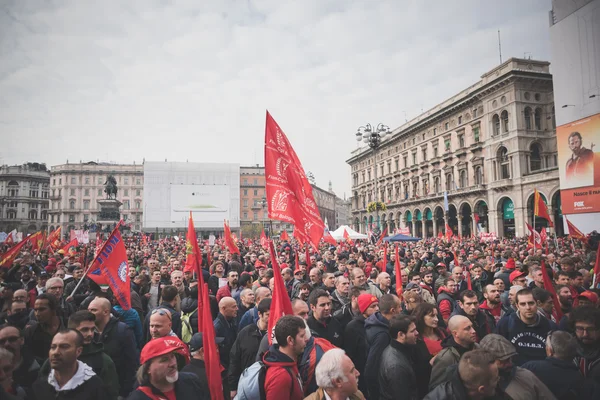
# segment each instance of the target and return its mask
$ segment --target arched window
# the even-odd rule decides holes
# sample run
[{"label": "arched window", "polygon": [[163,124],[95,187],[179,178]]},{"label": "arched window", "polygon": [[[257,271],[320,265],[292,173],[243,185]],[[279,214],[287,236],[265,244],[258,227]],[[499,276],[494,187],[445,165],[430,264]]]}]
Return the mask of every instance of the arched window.
[{"label": "arched window", "polygon": [[69,208],[71,209],[75,209],[75,200],[70,200],[69,203]]},{"label": "arched window", "polygon": [[502,127],[502,132],[504,133],[508,133],[509,127],[509,116],[507,111],[506,110],[501,113]]},{"label": "arched window", "polygon": [[459,183],[460,181],[460,188],[466,188],[468,185],[467,173],[466,170],[464,170],[460,172]]},{"label": "arched window", "polygon": [[494,136],[500,134],[500,119],[498,115],[496,114],[495,114],[492,119]]},{"label": "arched window", "polygon": [[30,210],[28,216],[29,219],[32,220],[36,220],[37,218],[37,211],[35,210]]},{"label": "arched window", "polygon": [[524,111],[525,127],[527,130],[531,130],[532,129],[532,125],[531,116],[532,112],[531,108],[527,107],[526,107]]},{"label": "arched window", "polygon": [[435,177],[434,180],[434,193],[436,193],[436,194],[440,192],[440,181],[439,177]]},{"label": "arched window", "polygon": [[7,213],[7,218],[10,219],[16,219],[17,215],[17,212],[14,210],[8,210]]},{"label": "arched window", "polygon": [[481,185],[483,182],[482,170],[481,167],[476,167],[475,170],[475,184],[477,185]]},{"label": "arched window", "polygon": [[542,151],[541,147],[539,143],[533,143],[530,148],[530,171],[537,171],[542,169],[542,154],[541,156]]},{"label": "arched window", "polygon": [[47,211],[43,211],[42,210],[40,219],[46,221],[47,219]]},{"label": "arched window", "polygon": [[509,159],[507,150],[505,147],[501,147],[498,151],[497,156],[497,161],[499,168],[499,175],[500,179],[510,179],[510,174]]},{"label": "arched window", "polygon": [[452,188],[452,174],[447,174],[446,176],[446,180],[445,185],[446,191],[450,191]]},{"label": "arched window", "polygon": [[535,113],[535,117],[534,115],[535,121],[535,129],[537,130],[541,130],[541,117],[542,111],[540,108],[536,108]]}]

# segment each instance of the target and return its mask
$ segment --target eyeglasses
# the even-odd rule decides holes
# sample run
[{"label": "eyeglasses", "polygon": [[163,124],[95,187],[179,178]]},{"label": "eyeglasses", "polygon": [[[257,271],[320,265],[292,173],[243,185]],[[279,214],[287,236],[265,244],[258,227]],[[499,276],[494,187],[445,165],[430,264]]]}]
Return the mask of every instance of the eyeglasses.
[{"label": "eyeglasses", "polygon": [[11,344],[13,344],[17,342],[20,338],[19,336],[11,336],[6,338],[0,339],[0,346],[4,346],[7,342]]},{"label": "eyeglasses", "polygon": [[582,333],[595,334],[598,330],[598,328],[594,327],[589,327],[575,326],[575,331],[578,333]]},{"label": "eyeglasses", "polygon": [[168,320],[172,320],[172,317],[170,311],[166,309],[162,308],[159,308],[152,310],[151,315],[153,315],[157,314],[161,316],[166,316],[170,319]]}]

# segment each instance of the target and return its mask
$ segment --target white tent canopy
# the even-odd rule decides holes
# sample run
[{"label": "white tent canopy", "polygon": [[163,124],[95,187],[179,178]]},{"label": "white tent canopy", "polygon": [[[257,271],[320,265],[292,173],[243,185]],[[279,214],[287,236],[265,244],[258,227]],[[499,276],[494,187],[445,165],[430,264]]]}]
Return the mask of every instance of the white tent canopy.
[{"label": "white tent canopy", "polygon": [[346,225],[341,225],[337,230],[330,232],[331,236],[335,239],[338,240],[342,240],[344,237],[344,230],[346,230],[350,238],[354,240],[359,239],[368,239],[368,235],[361,234],[355,231],[348,226]]}]

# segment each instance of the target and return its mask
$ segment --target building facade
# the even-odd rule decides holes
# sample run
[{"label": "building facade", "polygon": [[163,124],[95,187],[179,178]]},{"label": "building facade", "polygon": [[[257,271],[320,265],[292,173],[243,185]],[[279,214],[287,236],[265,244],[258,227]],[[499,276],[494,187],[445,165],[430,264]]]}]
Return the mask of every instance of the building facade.
[{"label": "building facade", "polygon": [[127,225],[130,225],[132,230],[141,231],[143,219],[143,164],[119,164],[88,162],[87,163],[67,164],[52,166],[50,173],[50,206],[47,223],[51,230],[61,226],[64,234],[73,229],[97,228],[96,222],[99,211],[98,200],[106,198],[104,191],[105,183],[108,175],[112,175],[116,178],[118,190],[117,199],[122,203],[121,210],[121,217]]},{"label": "building facade", "polygon": [[[528,233],[526,223],[533,224],[533,196],[536,188],[546,200],[558,234],[563,232],[560,204],[552,79],[548,62],[512,58],[481,76],[481,80],[416,118],[397,128],[383,141],[377,150],[364,146],[353,152],[349,160],[352,176],[352,227],[364,233],[375,226],[392,229],[408,227],[415,237],[432,237],[444,232],[448,225],[456,235],[467,236],[481,232],[494,232],[500,237],[522,236]],[[388,208],[384,211],[368,212],[367,205],[376,200],[384,202]],[[548,224],[538,217],[535,222],[537,229]],[[448,199],[446,208],[444,193]]]},{"label": "building facade", "polygon": [[332,230],[337,229],[336,222],[336,198],[335,194],[331,190],[331,183],[330,186],[330,190],[328,191],[320,188],[314,184],[311,184],[312,188],[313,195],[319,211],[321,218],[326,225]]},{"label": "building facade", "polygon": [[264,226],[266,234],[269,235],[270,229],[275,234],[283,228],[291,232],[292,226],[288,224],[277,221],[270,221],[268,215],[266,198],[265,167],[257,164],[253,166],[240,166],[240,224],[243,236],[258,238]]},{"label": "building facade", "polygon": [[351,201],[343,199],[336,197],[335,202],[335,224],[337,228],[343,225],[348,225],[349,227],[352,223],[351,214]]},{"label": "building facade", "polygon": [[35,163],[26,163],[22,165],[10,166],[6,165],[0,166],[0,232],[9,232],[15,229],[26,234],[32,233],[47,228],[49,200],[49,193],[50,173],[47,169],[45,164]]}]

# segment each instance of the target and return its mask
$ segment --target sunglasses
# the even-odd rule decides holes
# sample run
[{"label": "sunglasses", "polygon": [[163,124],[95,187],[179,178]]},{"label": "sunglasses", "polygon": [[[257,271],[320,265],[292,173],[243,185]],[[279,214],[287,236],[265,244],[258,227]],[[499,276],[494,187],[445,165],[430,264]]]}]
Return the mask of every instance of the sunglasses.
[{"label": "sunglasses", "polygon": [[159,308],[152,310],[151,315],[153,315],[157,314],[161,316],[166,316],[170,319],[168,320],[172,320],[172,317],[170,311],[166,309],[162,308]]}]

